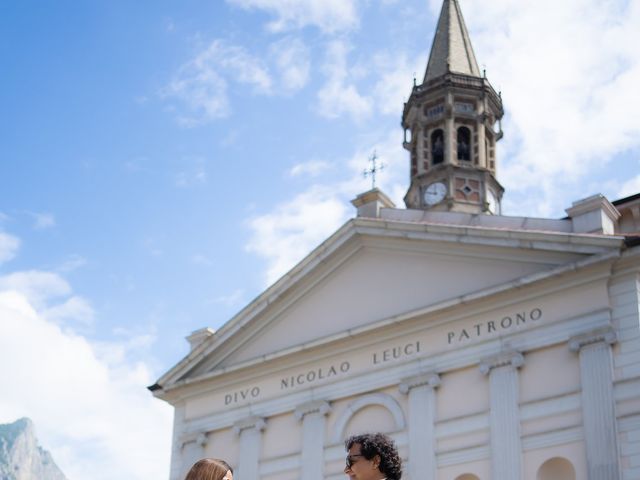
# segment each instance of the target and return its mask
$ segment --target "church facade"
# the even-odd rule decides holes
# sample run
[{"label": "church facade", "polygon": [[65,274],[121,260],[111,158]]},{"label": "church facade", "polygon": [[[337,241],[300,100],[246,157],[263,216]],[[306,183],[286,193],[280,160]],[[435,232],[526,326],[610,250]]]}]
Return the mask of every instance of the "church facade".
[{"label": "church facade", "polygon": [[357,432],[383,431],[395,439],[404,462],[404,477],[413,480],[633,480],[640,476],[640,194],[612,202],[599,194],[573,203],[562,220],[501,216],[502,186],[498,183],[495,144],[501,137],[502,99],[479,70],[457,0],[444,1],[423,84],[415,85],[403,111],[404,145],[409,152],[410,183],[403,208],[398,208],[377,188],[353,200],[357,215],[216,332],[205,328],[190,335],[191,352],[150,388],[154,395],[175,407],[170,480],[181,480],[192,463],[205,456],[223,458],[233,465],[240,480],[335,480],[344,478],[344,438]]}]

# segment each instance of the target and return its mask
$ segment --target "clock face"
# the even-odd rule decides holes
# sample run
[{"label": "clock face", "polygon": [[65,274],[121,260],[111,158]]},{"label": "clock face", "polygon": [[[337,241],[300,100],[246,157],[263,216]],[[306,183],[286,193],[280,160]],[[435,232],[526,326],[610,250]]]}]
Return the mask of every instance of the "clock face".
[{"label": "clock face", "polygon": [[444,183],[440,182],[430,184],[425,190],[424,193],[424,200],[426,204],[430,206],[435,205],[441,202],[445,197],[447,193],[447,189]]}]

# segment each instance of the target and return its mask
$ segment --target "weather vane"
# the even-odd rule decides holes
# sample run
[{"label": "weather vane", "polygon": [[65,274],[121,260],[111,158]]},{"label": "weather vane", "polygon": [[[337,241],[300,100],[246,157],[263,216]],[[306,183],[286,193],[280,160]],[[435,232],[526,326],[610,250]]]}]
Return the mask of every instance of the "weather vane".
[{"label": "weather vane", "polygon": [[373,153],[369,160],[371,166],[363,171],[365,179],[370,176],[372,180],[372,189],[375,189],[376,176],[379,171],[383,170],[385,166],[382,162],[378,162],[378,157],[375,149]]}]

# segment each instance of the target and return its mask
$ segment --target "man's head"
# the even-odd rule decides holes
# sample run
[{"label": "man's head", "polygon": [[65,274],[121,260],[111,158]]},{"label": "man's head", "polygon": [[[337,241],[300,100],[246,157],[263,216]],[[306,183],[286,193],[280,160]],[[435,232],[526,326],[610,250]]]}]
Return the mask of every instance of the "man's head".
[{"label": "man's head", "polygon": [[388,480],[399,480],[402,474],[401,465],[401,461],[394,443],[388,436],[379,433],[352,436],[345,441],[345,447],[347,451],[346,466],[344,472],[349,476],[351,480],[377,480],[385,478]]}]

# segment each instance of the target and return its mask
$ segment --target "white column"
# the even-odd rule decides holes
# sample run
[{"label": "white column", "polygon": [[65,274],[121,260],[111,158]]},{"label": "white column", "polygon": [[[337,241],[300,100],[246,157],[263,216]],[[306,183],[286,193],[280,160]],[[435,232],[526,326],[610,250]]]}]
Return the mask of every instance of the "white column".
[{"label": "white column", "polygon": [[325,401],[317,401],[304,404],[298,407],[295,412],[296,418],[303,422],[302,448],[301,461],[301,469],[300,480],[324,480],[324,451],[325,429],[325,420],[326,416],[331,410],[329,403]]},{"label": "white column", "polygon": [[237,478],[240,480],[259,480],[259,462],[261,451],[262,432],[266,426],[265,419],[258,417],[252,417],[239,422],[234,425],[234,430],[240,437],[239,446],[238,467]]},{"label": "white column", "polygon": [[184,404],[175,405],[174,413],[173,428],[171,457],[170,480],[178,480],[182,474],[184,460],[183,457],[184,453],[183,450],[184,444],[182,440],[184,427],[185,412],[185,408]]},{"label": "white column", "polygon": [[611,347],[616,341],[616,334],[611,328],[596,331],[570,339],[569,346],[572,351],[579,353],[581,375],[582,395],[583,423],[587,457],[588,480],[620,480],[617,426],[615,411],[615,402],[613,394],[613,365]]},{"label": "white column", "polygon": [[481,372],[489,375],[490,387],[490,412],[491,456],[492,480],[511,480],[523,478],[522,471],[522,453],[520,427],[519,400],[519,389],[518,368],[524,364],[523,356],[518,352],[502,354],[485,360],[480,365]]},{"label": "white column", "polygon": [[410,378],[403,381],[399,388],[401,393],[408,394],[409,414],[409,480],[416,480],[436,477],[436,450],[435,431],[436,409],[435,389],[440,385],[440,377],[433,373]]},{"label": "white column", "polygon": [[200,459],[204,458],[206,446],[208,442],[208,436],[206,432],[201,432],[197,433],[191,433],[183,436],[179,443],[181,450],[180,472],[174,477],[172,472],[171,478],[182,479],[190,468]]}]

